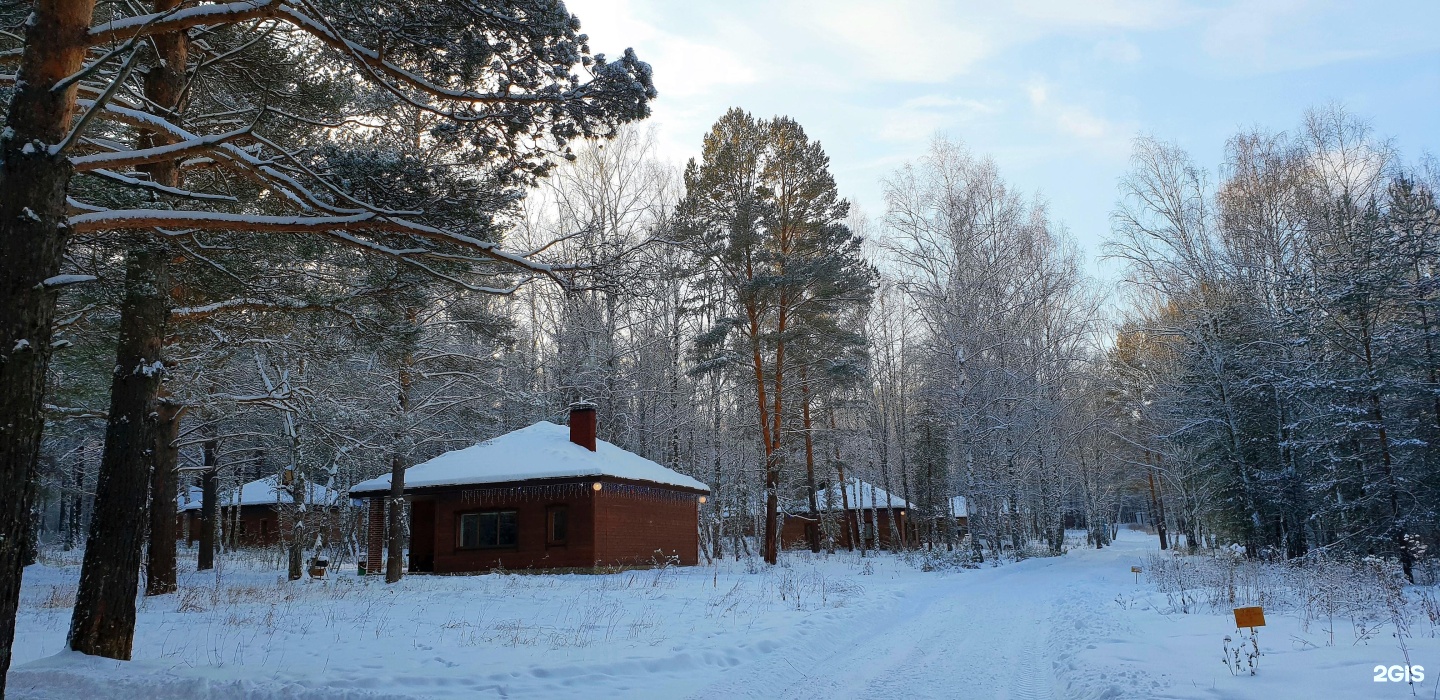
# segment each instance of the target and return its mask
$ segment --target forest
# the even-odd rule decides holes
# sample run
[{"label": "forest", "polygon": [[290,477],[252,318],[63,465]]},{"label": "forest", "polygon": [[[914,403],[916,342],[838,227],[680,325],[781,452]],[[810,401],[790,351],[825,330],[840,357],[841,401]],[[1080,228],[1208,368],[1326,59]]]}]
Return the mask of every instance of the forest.
[{"label": "forest", "polygon": [[[1426,155],[1405,154],[1342,104],[1320,104],[1289,123],[1234,132],[1219,163],[1201,163],[1162,135],[1135,138],[1102,253],[1123,269],[1121,283],[1107,286],[1043,197],[1009,182],[983,147],[943,135],[883,179],[884,211],[860,212],[841,193],[820,137],[785,115],[752,114],[741,104],[718,116],[686,164],[661,159],[645,120],[658,94],[651,65],[634,52],[600,53],[626,37],[589,37],[562,4],[548,0],[422,4],[341,0],[246,0],[224,3],[41,0],[0,4],[0,332],[0,694],[25,570],[47,549],[84,552],[67,645],[84,654],[129,659],[138,597],[175,594],[178,570],[211,568],[237,544],[221,505],[243,483],[270,476],[287,492],[278,562],[293,580],[316,557],[349,567],[364,556],[364,517],[306,503],[318,486],[337,493],[384,473],[402,485],[407,467],[593,402],[602,439],[709,485],[700,516],[701,559],[784,560],[779,534],[786,518],[807,517],[810,552],[835,552],[845,510],[911,504],[910,530],[893,529],[883,546],[967,566],[1065,553],[1067,530],[1083,530],[1082,546],[1106,548],[1123,525],[1147,524],[1164,550],[1234,549],[1250,560],[1294,560],[1319,552],[1393,560],[1411,582],[1435,580],[1433,553],[1440,544],[1440,166]],[[402,579],[405,499],[390,499],[386,581]],[[203,514],[195,534],[176,515],[193,497]]]}]

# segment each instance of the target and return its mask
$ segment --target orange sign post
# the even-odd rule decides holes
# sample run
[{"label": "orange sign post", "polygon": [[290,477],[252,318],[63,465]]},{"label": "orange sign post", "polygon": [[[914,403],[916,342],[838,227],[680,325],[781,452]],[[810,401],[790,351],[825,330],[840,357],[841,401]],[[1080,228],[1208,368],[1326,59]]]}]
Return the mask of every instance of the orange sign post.
[{"label": "orange sign post", "polygon": [[1138,583],[1138,577],[1142,570],[1141,566],[1132,566],[1131,571],[1135,576],[1136,583]]},{"label": "orange sign post", "polygon": [[1266,625],[1262,607],[1255,606],[1253,607],[1243,607],[1234,609],[1234,614],[1237,628],[1247,627],[1252,628]]}]

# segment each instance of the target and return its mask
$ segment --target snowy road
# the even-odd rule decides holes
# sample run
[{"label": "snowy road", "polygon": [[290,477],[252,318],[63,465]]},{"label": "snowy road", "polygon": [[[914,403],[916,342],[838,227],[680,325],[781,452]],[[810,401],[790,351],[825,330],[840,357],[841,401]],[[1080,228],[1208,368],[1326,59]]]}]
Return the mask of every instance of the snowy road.
[{"label": "snowy road", "polygon": [[842,698],[935,698],[962,697],[1040,700],[1075,696],[1057,681],[1056,668],[1067,669],[1068,647],[1079,643],[1080,632],[1117,626],[1095,602],[1114,598],[1116,589],[1132,582],[1129,567],[1149,547],[1139,538],[1102,551],[1075,551],[1066,556],[941,576],[925,585],[897,592],[892,605],[834,625],[808,630],[801,640],[748,667],[736,668],[724,680],[694,693],[691,697],[773,697],[803,699]]}]

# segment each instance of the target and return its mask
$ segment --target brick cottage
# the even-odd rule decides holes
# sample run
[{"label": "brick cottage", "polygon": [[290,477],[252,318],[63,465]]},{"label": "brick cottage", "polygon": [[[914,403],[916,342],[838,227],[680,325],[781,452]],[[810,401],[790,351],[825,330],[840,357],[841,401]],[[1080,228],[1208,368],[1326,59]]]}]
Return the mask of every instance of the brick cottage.
[{"label": "brick cottage", "polygon": [[[836,546],[852,549],[863,544],[855,540],[857,532],[866,549],[891,546],[892,526],[907,541],[912,541],[916,531],[908,516],[914,505],[866,481],[850,478],[845,481],[844,490],[833,487],[821,488],[816,495],[823,519],[844,512],[843,526],[834,534]],[[781,547],[787,549],[802,549],[809,546],[810,529],[822,526],[812,519],[802,505],[786,512],[781,529]]]},{"label": "brick cottage", "polygon": [[[219,540],[229,547],[258,547],[275,545],[283,540],[281,511],[295,505],[289,487],[281,486],[278,475],[270,475],[244,484],[220,496],[217,503],[220,525]],[[307,485],[305,500],[312,512],[324,513],[324,532],[333,540],[339,537],[339,509],[351,504],[336,491],[310,481]],[[188,547],[199,539],[203,527],[202,508],[202,489],[191,485],[177,499],[177,539],[184,539]]]},{"label": "brick cottage", "polygon": [[[451,452],[406,469],[404,496],[410,507],[409,571],[416,572],[454,573],[509,569],[591,568],[615,565],[644,565],[666,560],[693,566],[698,560],[698,508],[710,491],[703,483],[596,438],[596,411],[590,404],[578,404],[571,409],[569,428],[543,421],[467,448]],[[390,490],[390,475],[359,483],[350,489],[351,496],[368,498],[367,570],[381,570],[386,500]]]}]

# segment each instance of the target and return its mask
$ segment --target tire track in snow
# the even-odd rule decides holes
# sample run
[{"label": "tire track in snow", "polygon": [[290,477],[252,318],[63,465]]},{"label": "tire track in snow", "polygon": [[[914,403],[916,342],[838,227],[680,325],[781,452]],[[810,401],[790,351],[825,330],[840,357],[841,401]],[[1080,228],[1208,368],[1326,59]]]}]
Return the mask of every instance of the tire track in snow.
[{"label": "tire track in snow", "polygon": [[938,576],[926,586],[913,588],[889,605],[846,622],[832,625],[776,650],[767,658],[731,671],[729,677],[698,692],[691,697],[775,697],[795,699],[957,697],[988,697],[1045,700],[1053,699],[1054,667],[1046,653],[1051,614],[1063,585],[1065,558],[1054,558],[989,569]]},{"label": "tire track in snow", "polygon": [[1019,700],[1053,700],[1051,677],[1051,665],[1046,661],[1046,657],[1040,650],[1041,641],[1039,633],[1033,633],[1025,646],[1021,661],[1015,666],[1015,697]]}]

